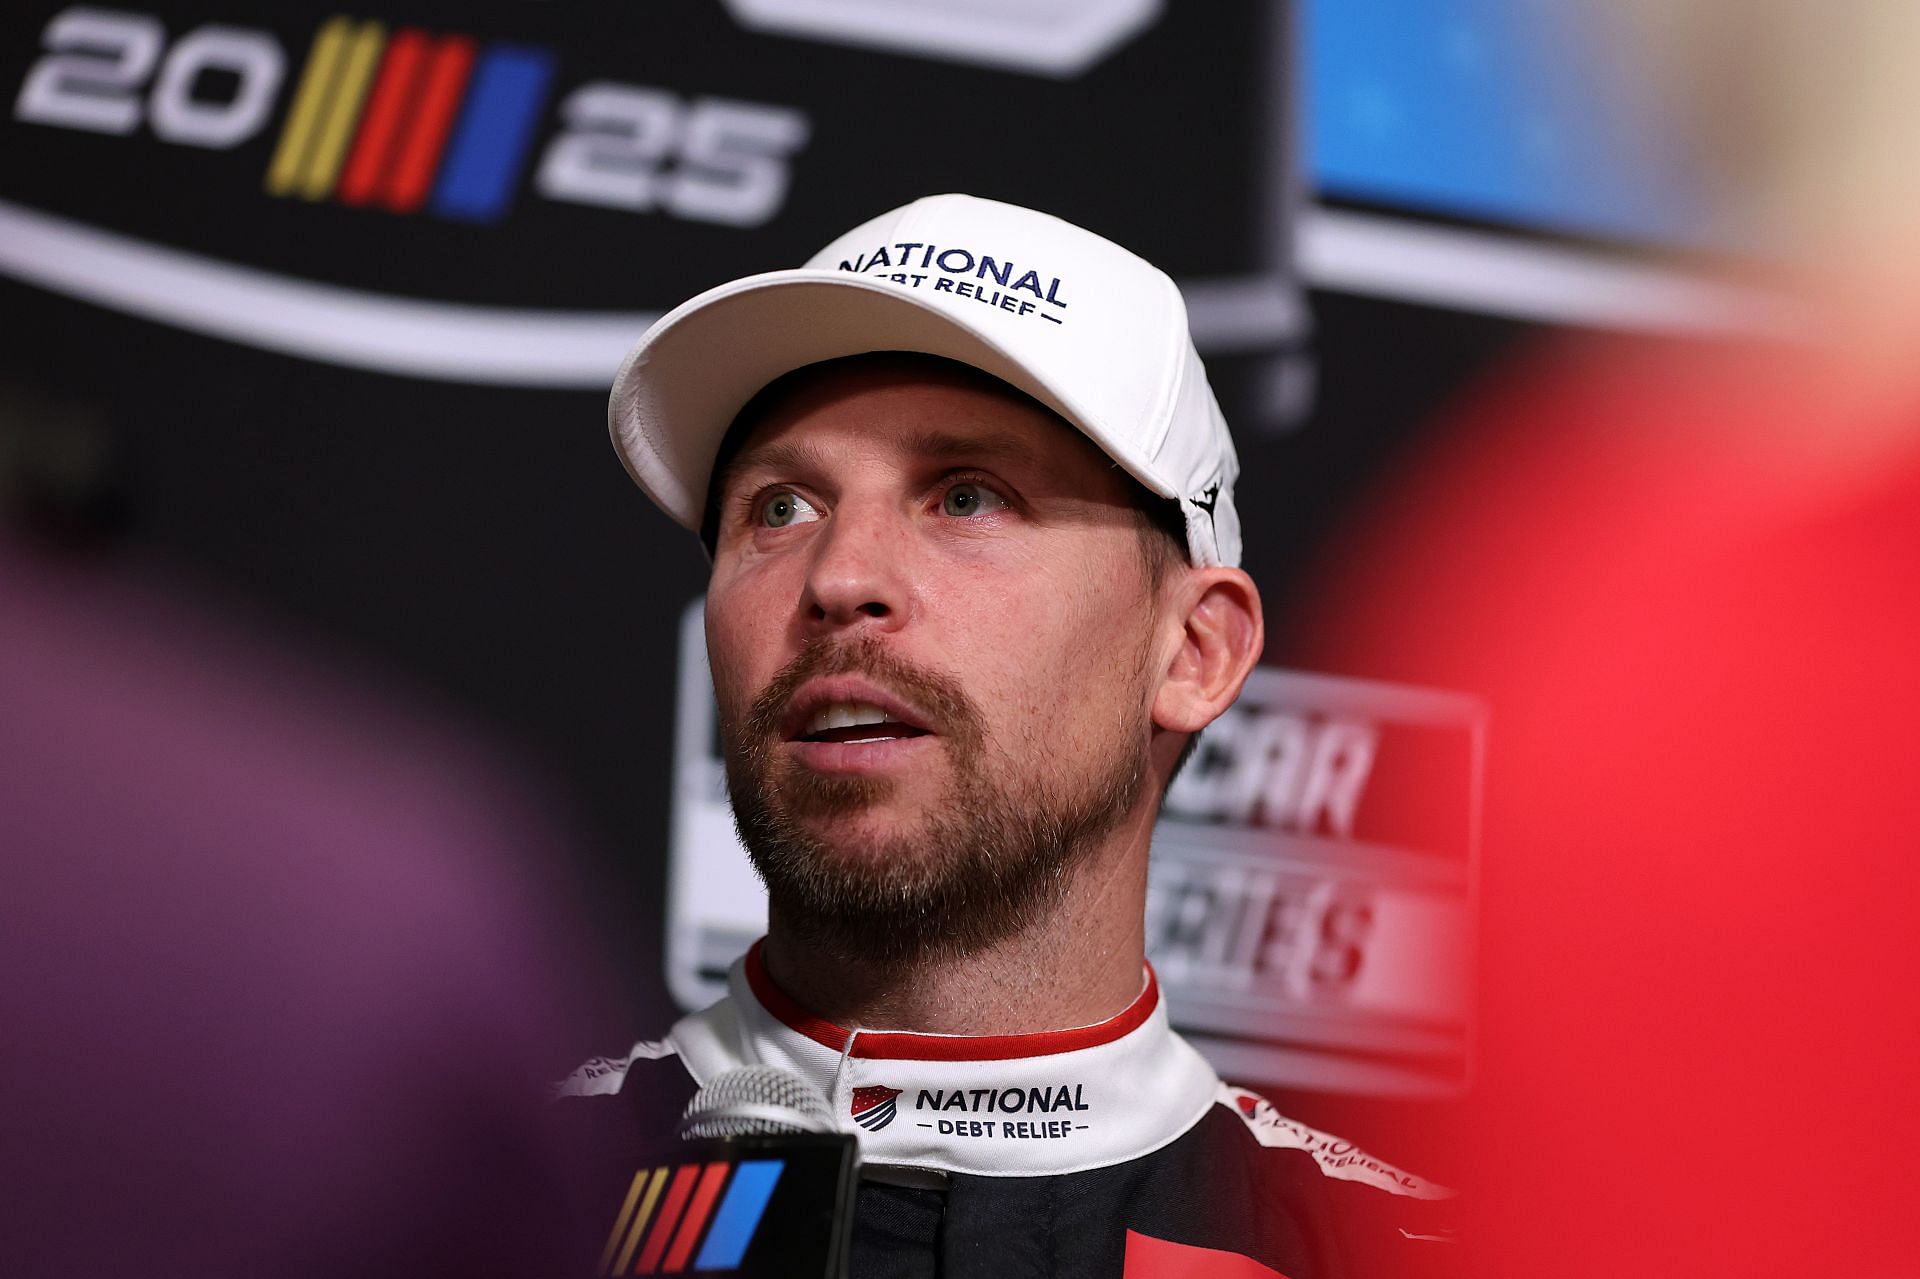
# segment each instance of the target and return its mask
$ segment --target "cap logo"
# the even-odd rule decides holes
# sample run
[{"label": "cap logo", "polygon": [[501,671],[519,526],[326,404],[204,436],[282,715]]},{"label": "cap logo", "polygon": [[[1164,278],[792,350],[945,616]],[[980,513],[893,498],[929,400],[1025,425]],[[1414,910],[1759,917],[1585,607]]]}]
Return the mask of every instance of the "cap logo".
[{"label": "cap logo", "polygon": [[1023,316],[1034,314],[1056,324],[1065,322],[1046,308],[1066,310],[1069,304],[1062,296],[1062,279],[1031,267],[1023,268],[1012,258],[962,247],[944,247],[931,243],[905,241],[881,244],[873,250],[838,262],[839,270],[877,276],[914,288],[926,287]]},{"label": "cap logo", "polygon": [[1216,480],[1199,495],[1186,499],[1193,505],[1208,515],[1210,526],[1213,530],[1216,541],[1218,536],[1215,510],[1222,487],[1222,481]]}]

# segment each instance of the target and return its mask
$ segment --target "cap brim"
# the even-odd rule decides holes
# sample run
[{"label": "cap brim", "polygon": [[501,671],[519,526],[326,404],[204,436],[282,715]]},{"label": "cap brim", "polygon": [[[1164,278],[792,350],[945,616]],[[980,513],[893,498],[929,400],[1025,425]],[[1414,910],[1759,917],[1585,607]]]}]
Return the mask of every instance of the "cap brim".
[{"label": "cap brim", "polygon": [[765,385],[787,372],[826,360],[878,351],[914,351],[958,360],[1011,384],[1065,417],[1152,491],[1173,498],[1163,483],[1140,475],[1081,408],[969,321],[892,283],[838,270],[812,268],[772,272],[740,279],[698,295],[659,320],[628,355],[616,376],[609,404],[609,433],[630,475],[665,512],[688,529],[699,529],[712,469],[723,436],[742,407]]}]

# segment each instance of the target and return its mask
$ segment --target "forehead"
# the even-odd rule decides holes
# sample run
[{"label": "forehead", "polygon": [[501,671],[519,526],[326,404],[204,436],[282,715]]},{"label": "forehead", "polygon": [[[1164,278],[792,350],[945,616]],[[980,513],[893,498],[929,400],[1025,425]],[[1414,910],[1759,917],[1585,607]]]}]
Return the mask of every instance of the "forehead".
[{"label": "forehead", "polygon": [[936,463],[989,455],[1009,463],[1075,471],[1098,484],[1104,478],[1122,496],[1130,481],[1095,444],[1051,409],[994,377],[953,361],[904,353],[883,353],[826,362],[789,374],[762,391],[738,416],[719,452],[713,488],[718,493],[737,472],[794,464],[815,436],[827,435],[861,444],[865,451]]}]

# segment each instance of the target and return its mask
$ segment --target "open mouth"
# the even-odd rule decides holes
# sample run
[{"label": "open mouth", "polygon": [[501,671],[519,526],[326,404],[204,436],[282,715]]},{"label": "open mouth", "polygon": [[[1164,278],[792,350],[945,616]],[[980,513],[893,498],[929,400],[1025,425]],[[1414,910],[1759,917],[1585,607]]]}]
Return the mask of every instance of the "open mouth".
[{"label": "open mouth", "polygon": [[854,702],[834,702],[816,709],[807,719],[794,740],[805,742],[834,743],[858,743],[915,738],[929,735],[929,730],[900,719],[883,708],[870,703]]}]

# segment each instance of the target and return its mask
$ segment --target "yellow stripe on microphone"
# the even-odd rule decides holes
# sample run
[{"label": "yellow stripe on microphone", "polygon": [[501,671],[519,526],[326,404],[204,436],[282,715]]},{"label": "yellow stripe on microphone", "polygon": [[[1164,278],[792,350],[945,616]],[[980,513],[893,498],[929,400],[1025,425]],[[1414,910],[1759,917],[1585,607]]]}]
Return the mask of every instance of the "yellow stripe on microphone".
[{"label": "yellow stripe on microphone", "polygon": [[604,1275],[611,1273],[612,1263],[635,1207],[649,1178],[649,1171],[644,1169],[635,1173],[597,1266],[597,1272]]},{"label": "yellow stripe on microphone", "polygon": [[624,1273],[631,1263],[645,1228],[657,1203],[668,1177],[669,1169],[662,1167],[653,1170],[653,1175],[640,1206],[634,1215],[627,1238],[618,1258],[609,1274]]}]

